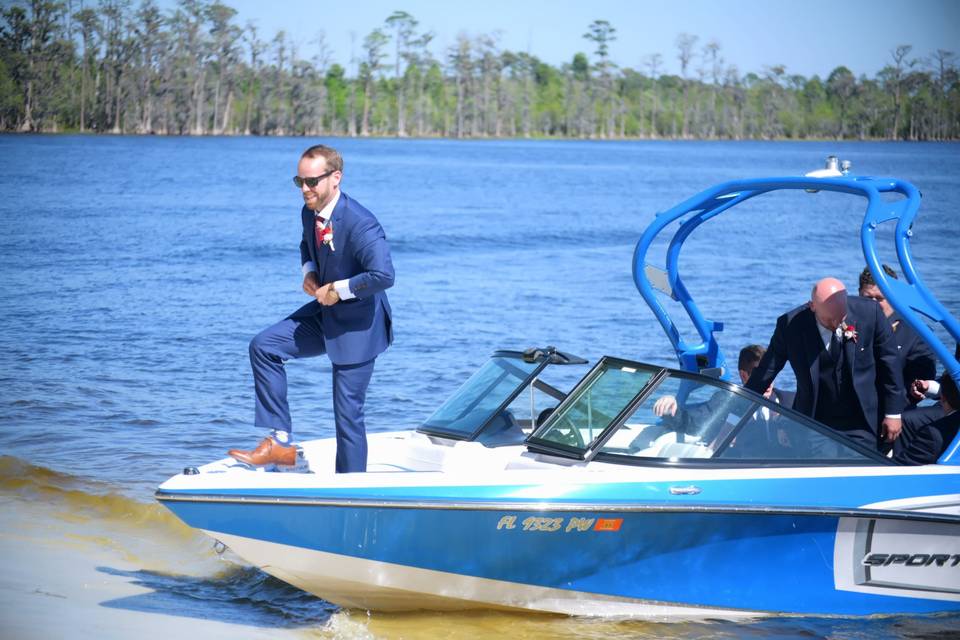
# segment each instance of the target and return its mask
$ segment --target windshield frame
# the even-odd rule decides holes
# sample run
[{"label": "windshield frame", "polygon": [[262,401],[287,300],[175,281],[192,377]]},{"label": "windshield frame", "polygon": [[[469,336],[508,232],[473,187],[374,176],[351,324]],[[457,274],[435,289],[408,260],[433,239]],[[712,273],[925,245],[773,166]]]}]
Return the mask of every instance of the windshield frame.
[{"label": "windshield frame", "polygon": [[[612,356],[602,356],[596,364],[574,387],[546,422],[533,431],[524,442],[530,451],[588,461],[592,450],[589,444],[605,442],[657,385],[664,372],[664,368],[659,366],[635,362]],[[591,443],[586,443],[583,449],[536,437],[537,432],[547,432],[556,420],[565,414],[571,405],[579,401],[583,389],[592,385],[606,368],[621,368],[626,367],[650,372],[651,376],[644,385],[618,412]]]},{"label": "windshield frame", "polygon": [[[594,461],[639,466],[672,467],[720,468],[768,467],[863,466],[879,465],[896,466],[891,459],[852,440],[839,439],[843,445],[864,456],[866,460],[809,460],[762,458],[748,459],[720,458],[716,457],[728,448],[747,422],[749,415],[761,407],[767,407],[832,440],[842,438],[836,431],[791,408],[779,404],[739,385],[715,377],[608,356],[603,356],[591,370],[570,392],[551,418],[526,439],[529,451],[590,462]],[[719,444],[711,458],[681,458],[674,460],[649,457],[640,457],[600,451],[640,405],[666,380],[671,378],[685,379],[702,383],[733,393],[753,403],[744,415]],[[581,449],[535,437],[537,432],[549,429],[555,418],[563,414],[570,403],[579,398],[582,387],[592,384],[602,366],[609,363],[615,366],[628,367],[651,372],[651,377],[644,386],[601,431],[599,435]]]},{"label": "windshield frame", "polygon": [[[460,441],[475,441],[496,416],[510,405],[542,372],[551,363],[549,358],[542,358],[535,368],[524,378],[519,382],[506,398],[472,433],[433,426],[429,426],[425,423],[433,414],[427,417],[416,430],[418,433]],[[509,350],[497,350],[481,367],[498,358],[525,361],[524,352]],[[477,369],[463,384],[475,375],[481,369]],[[457,393],[463,388],[462,384],[453,394]],[[450,395],[441,406],[454,396]]]}]

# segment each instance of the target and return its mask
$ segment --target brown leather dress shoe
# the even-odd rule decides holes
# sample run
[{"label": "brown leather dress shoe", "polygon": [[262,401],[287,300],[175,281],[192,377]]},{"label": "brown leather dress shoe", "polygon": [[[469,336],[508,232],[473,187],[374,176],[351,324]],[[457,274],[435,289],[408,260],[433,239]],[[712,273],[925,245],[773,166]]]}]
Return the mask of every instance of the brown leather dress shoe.
[{"label": "brown leather dress shoe", "polygon": [[252,451],[245,451],[234,449],[228,450],[228,455],[241,462],[256,466],[272,464],[291,466],[296,464],[296,447],[281,445],[268,436]]}]

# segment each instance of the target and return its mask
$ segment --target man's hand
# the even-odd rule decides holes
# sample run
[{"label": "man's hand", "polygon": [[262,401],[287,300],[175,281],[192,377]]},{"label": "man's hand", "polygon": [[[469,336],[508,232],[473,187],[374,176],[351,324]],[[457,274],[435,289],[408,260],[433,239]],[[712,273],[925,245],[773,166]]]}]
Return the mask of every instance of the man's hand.
[{"label": "man's hand", "polygon": [[671,396],[664,396],[655,401],[653,408],[654,415],[660,417],[665,415],[670,416],[675,416],[677,409],[677,402],[675,397]]},{"label": "man's hand", "polygon": [[332,306],[341,300],[335,288],[333,283],[328,283],[316,289],[315,296],[318,302],[322,305],[327,306]]},{"label": "man's hand", "polygon": [[316,272],[310,271],[304,276],[303,285],[303,289],[306,294],[312,297],[314,297],[319,286],[318,276]]},{"label": "man's hand", "polygon": [[917,379],[919,380],[914,380],[908,389],[908,394],[911,399],[916,402],[923,400],[927,391],[929,386],[928,381]]},{"label": "man's hand", "polygon": [[882,428],[884,435],[885,442],[892,443],[899,437],[902,427],[902,423],[900,418],[892,418],[886,417],[882,423]]}]

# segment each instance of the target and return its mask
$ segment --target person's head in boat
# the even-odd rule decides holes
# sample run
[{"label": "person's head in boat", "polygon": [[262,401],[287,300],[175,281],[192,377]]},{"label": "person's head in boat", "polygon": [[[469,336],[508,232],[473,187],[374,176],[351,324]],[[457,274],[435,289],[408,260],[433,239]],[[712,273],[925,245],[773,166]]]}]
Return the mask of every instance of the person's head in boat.
[{"label": "person's head in boat", "polygon": [[[766,351],[763,346],[756,344],[751,344],[742,348],[739,354],[738,365],[738,371],[741,381],[745,385],[753,371],[759,363]],[[773,382],[762,395],[769,398],[773,390]]]},{"label": "person's head in boat", "polygon": [[[891,305],[877,285],[871,272],[867,266],[862,272],[859,277],[859,296],[873,299],[879,303],[886,317],[891,316],[894,310]],[[890,266],[883,264],[882,267],[884,272],[889,276],[895,279],[899,279],[896,273]]]},{"label": "person's head in boat", "polygon": [[294,178],[294,182],[300,190],[305,204],[308,209],[319,212],[332,201],[338,190],[342,176],[343,162],[341,155],[333,148],[323,145],[315,145],[304,151],[298,163],[297,174]]},{"label": "person's head in boat", "polygon": [[830,331],[834,331],[841,325],[847,314],[847,291],[844,284],[838,279],[831,277],[821,279],[815,284],[811,293],[810,308],[813,312],[819,324]]}]

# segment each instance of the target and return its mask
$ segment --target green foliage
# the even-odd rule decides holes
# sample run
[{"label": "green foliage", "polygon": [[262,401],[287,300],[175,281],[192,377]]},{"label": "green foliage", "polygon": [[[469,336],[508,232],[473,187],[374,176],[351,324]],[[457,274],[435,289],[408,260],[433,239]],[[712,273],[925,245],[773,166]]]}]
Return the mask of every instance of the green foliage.
[{"label": "green foliage", "polygon": [[[163,11],[151,0],[103,0],[79,5],[58,0],[16,0],[0,9],[0,130],[35,131],[87,130],[116,133],[487,136],[770,138],[885,138],[927,140],[960,139],[960,77],[954,52],[940,50],[926,63],[910,58],[911,46],[898,43],[887,65],[875,78],[859,77],[840,65],[825,78],[797,76],[778,63],[744,74],[725,66],[718,42],[697,46],[697,35],[678,34],[675,51],[646,55],[639,70],[619,67],[609,56],[618,29],[606,20],[594,20],[583,32],[591,53],[577,52],[567,63],[555,68],[528,52],[501,50],[495,34],[457,35],[452,46],[439,53],[429,50],[433,39],[408,12],[395,11],[359,40],[359,52],[348,68],[331,62],[321,36],[319,53],[309,61],[298,56],[303,49],[282,32],[264,40],[253,25],[241,26],[236,10],[219,0],[183,0]],[[681,75],[661,74],[664,59],[680,61]]]}]

